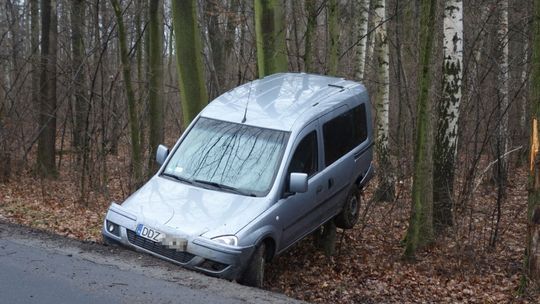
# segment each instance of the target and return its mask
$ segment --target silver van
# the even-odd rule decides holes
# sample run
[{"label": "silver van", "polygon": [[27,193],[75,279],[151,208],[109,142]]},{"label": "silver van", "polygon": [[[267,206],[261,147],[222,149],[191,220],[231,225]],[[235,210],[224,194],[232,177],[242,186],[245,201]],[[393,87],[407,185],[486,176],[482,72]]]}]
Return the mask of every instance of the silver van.
[{"label": "silver van", "polygon": [[157,174],[121,204],[112,203],[105,218],[102,232],[105,242],[118,243],[207,274],[258,286],[262,285],[265,262],[284,251],[328,221],[334,220],[337,227],[348,229],[354,226],[358,218],[360,199],[359,192],[372,178],[374,171],[372,162],[373,130],[368,93],[362,84],[338,78],[300,73],[280,73],[247,83],[220,96],[206,106],[191,124],[171,150],[163,146],[158,147],[156,159],[161,166]]}]

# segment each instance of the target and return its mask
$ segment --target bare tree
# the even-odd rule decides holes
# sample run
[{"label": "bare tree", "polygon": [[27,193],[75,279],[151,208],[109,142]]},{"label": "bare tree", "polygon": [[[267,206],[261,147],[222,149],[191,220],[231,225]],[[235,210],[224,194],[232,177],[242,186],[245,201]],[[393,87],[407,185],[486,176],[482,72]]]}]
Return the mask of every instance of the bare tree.
[{"label": "bare tree", "polygon": [[391,166],[389,150],[388,146],[389,140],[389,107],[390,103],[389,96],[390,87],[389,68],[389,52],[386,19],[386,0],[378,0],[374,6],[375,11],[373,16],[376,29],[375,34],[376,56],[376,60],[378,76],[378,83],[375,103],[377,119],[376,124],[376,130],[377,142],[376,147],[378,163],[380,169],[378,190],[376,195],[379,200],[386,201],[392,201],[395,195],[394,179]]},{"label": "bare tree", "polygon": [[39,174],[46,177],[54,177],[57,173],[55,158],[56,153],[55,149],[56,137],[56,71],[57,31],[57,23],[56,0],[43,0],[41,7],[41,57],[40,98],[40,114],[39,125],[40,131],[38,143],[37,169]]},{"label": "bare tree", "polygon": [[420,23],[420,58],[419,77],[420,91],[417,103],[417,118],[416,145],[414,155],[414,165],[412,195],[412,204],[410,222],[407,232],[404,256],[409,259],[414,258],[417,250],[430,243],[433,239],[432,214],[433,203],[432,198],[432,157],[431,152],[432,138],[430,130],[430,114],[431,106],[429,98],[429,90],[431,83],[431,78],[429,69],[431,61],[434,37],[435,35],[433,30],[435,23],[436,15],[437,1],[433,0],[421,0],[420,9],[421,18]]},{"label": "bare tree", "polygon": [[445,5],[444,17],[443,60],[443,87],[442,98],[438,106],[436,137],[434,147],[433,193],[434,197],[434,226],[436,230],[440,230],[447,226],[452,225],[452,201],[454,178],[454,166],[457,150],[458,131],[459,109],[462,95],[463,51],[463,5],[461,0],[446,0]]},{"label": "bare tree", "polygon": [[163,5],[162,1],[156,0],[150,0],[149,3],[149,89],[149,113],[150,125],[149,136],[150,154],[149,161],[150,161],[148,173],[151,174],[157,169],[153,156],[154,156],[158,145],[163,142],[164,137],[163,92],[163,64],[162,60],[163,54],[163,40],[162,11]]},{"label": "bare tree", "polygon": [[140,134],[137,105],[132,85],[131,76],[131,67],[129,59],[129,52],[126,40],[126,33],[123,18],[123,12],[118,0],[110,0],[113,7],[117,22],[119,43],[120,47],[120,57],[122,64],[122,71],[127,98],[127,105],[129,117],[128,121],[130,128],[131,150],[131,166],[133,174],[133,186],[137,187],[141,185],[143,176],[142,171],[142,158],[140,142]]},{"label": "bare tree", "polygon": [[204,72],[202,62],[202,49],[199,29],[197,20],[196,5],[195,0],[188,0],[184,1],[172,1],[173,22],[175,37],[177,67],[179,78],[179,84],[181,96],[183,119],[184,128],[192,121],[208,101],[208,96],[205,84]]},{"label": "bare tree", "polygon": [[284,19],[281,4],[279,0],[255,0],[255,17],[256,35],[257,57],[259,76],[261,78],[267,75],[288,70],[287,61],[285,39],[285,32]]}]

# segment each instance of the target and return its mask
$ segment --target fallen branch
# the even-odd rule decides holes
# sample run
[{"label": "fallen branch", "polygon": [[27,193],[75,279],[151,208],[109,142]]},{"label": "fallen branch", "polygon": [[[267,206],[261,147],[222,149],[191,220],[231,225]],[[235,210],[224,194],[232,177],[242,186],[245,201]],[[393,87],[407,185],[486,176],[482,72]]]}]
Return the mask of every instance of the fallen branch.
[{"label": "fallen branch", "polygon": [[479,180],[478,181],[473,189],[473,192],[477,189],[480,184],[481,184],[483,176],[487,173],[489,169],[501,159],[503,159],[509,154],[519,150],[523,147],[521,146],[518,147],[506,152],[502,156],[488,164],[488,165],[482,172],[478,177]]}]

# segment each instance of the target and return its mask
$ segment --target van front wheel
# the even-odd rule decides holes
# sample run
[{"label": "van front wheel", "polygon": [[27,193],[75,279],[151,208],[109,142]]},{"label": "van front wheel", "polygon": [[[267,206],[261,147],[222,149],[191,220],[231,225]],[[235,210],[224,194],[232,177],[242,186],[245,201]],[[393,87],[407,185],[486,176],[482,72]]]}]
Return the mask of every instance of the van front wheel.
[{"label": "van front wheel", "polygon": [[359,213],[360,207],[360,196],[357,188],[353,185],[347,196],[346,201],[341,212],[335,217],[335,223],[338,228],[349,229],[353,228],[358,220]]},{"label": "van front wheel", "polygon": [[264,242],[258,246],[253,254],[246,270],[241,280],[242,284],[249,286],[261,288],[263,287],[264,271],[265,265],[266,247]]}]

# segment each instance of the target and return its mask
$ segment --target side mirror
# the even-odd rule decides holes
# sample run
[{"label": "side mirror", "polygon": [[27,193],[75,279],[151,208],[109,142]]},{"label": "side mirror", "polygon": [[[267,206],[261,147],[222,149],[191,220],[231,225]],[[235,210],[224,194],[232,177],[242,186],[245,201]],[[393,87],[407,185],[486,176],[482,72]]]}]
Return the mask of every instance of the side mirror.
[{"label": "side mirror", "polygon": [[296,193],[303,193],[307,192],[308,188],[308,175],[305,173],[294,173],[294,172],[290,174],[289,185],[289,192]]},{"label": "side mirror", "polygon": [[165,161],[169,153],[169,149],[165,146],[163,145],[159,145],[156,152],[156,161],[161,167]]}]

